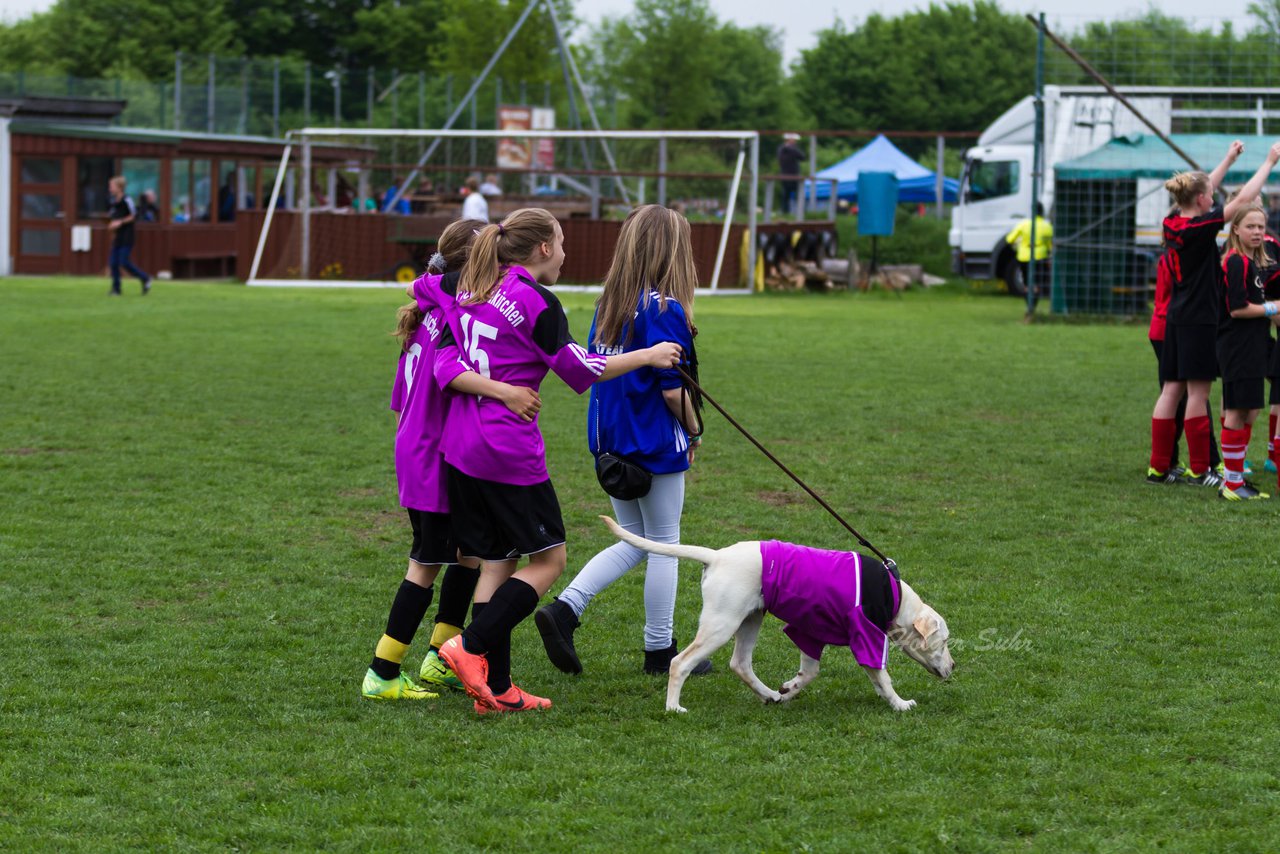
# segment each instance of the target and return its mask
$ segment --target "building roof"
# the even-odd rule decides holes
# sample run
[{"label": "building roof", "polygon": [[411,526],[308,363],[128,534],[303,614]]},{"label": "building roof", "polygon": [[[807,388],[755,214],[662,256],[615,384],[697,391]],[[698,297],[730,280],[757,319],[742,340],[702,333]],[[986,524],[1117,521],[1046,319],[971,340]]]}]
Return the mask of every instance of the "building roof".
[{"label": "building roof", "polygon": [[[1095,151],[1073,160],[1060,163],[1055,167],[1056,180],[1111,180],[1146,178],[1165,179],[1192,167],[1155,134],[1134,134],[1114,139]],[[1262,158],[1275,140],[1268,136],[1243,136],[1227,134],[1171,134],[1170,139],[1197,162],[1203,171],[1209,172],[1220,163],[1230,144],[1238,139],[1244,143],[1245,151],[1228,172],[1224,180],[1229,183],[1243,183],[1256,172]]]}]

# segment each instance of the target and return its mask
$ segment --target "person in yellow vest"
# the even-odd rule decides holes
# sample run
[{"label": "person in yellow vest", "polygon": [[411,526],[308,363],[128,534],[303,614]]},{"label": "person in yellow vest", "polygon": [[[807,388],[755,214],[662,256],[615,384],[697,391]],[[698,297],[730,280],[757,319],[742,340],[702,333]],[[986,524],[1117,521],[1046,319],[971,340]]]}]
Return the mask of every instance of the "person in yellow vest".
[{"label": "person in yellow vest", "polygon": [[[1041,283],[1047,281],[1047,261],[1051,252],[1053,230],[1051,225],[1044,217],[1043,206],[1038,202],[1035,207],[1035,259],[1037,263],[1037,280]],[[1029,265],[1032,256],[1031,237],[1032,219],[1028,217],[1017,223],[1005,238],[1007,243],[1016,245],[1016,258],[1022,269],[1023,283],[1030,284]]]}]

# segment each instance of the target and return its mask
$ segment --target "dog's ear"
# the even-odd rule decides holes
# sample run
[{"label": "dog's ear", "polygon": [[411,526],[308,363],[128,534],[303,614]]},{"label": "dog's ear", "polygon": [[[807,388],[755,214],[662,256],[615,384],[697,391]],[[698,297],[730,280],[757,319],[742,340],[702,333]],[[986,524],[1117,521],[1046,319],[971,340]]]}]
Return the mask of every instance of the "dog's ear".
[{"label": "dog's ear", "polygon": [[938,629],[937,620],[932,615],[924,615],[916,619],[913,623],[913,628],[926,640]]}]

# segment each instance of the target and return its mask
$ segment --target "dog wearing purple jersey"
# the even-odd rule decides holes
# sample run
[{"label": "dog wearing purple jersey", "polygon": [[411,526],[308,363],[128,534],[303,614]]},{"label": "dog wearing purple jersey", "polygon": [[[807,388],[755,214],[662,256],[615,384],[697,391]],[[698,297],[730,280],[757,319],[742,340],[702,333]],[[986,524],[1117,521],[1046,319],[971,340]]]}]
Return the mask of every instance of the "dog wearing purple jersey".
[{"label": "dog wearing purple jersey", "polygon": [[[818,675],[822,649],[828,645],[848,646],[865,670],[877,692],[897,712],[913,708],[916,702],[899,697],[885,669],[889,640],[940,680],[949,678],[955,665],[948,647],[949,630],[943,617],[879,562],[853,552],[830,552],[774,541],[746,541],[718,550],[686,545],[656,543],[625,531],[611,517],[600,517],[616,537],[640,549],[704,563],[703,605],[696,637],[670,664],[666,711],[686,712],[679,702],[683,684],[695,666],[736,636],[730,667],[765,703],[790,701]],[[775,692],[755,675],[751,659],[765,612],[773,613],[787,623],[784,631],[802,651],[799,672]]]}]

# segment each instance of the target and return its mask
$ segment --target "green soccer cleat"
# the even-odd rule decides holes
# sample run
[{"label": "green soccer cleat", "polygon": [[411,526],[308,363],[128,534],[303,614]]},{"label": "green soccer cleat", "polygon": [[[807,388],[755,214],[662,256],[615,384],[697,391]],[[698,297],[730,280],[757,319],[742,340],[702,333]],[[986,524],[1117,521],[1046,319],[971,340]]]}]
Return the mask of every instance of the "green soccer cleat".
[{"label": "green soccer cleat", "polygon": [[1264,471],[1268,473],[1275,474],[1277,473],[1277,469],[1276,465],[1273,460],[1268,457],[1264,463]]},{"label": "green soccer cleat", "polygon": [[419,676],[421,681],[434,685],[451,689],[457,691],[463,691],[464,687],[462,683],[440,658],[437,652],[433,650],[428,653],[421,666]]},{"label": "green soccer cleat", "polygon": [[1172,471],[1168,472],[1161,472],[1149,466],[1145,482],[1149,484],[1170,484],[1178,482],[1180,476]]},{"label": "green soccer cleat", "polygon": [[380,677],[370,668],[365,675],[362,687],[362,696],[367,699],[390,700],[422,700],[438,698],[438,694],[428,691],[415,683],[408,677],[402,673],[395,679],[387,680]]},{"label": "green soccer cleat", "polygon": [[1245,484],[1234,490],[1225,485],[1220,489],[1219,493],[1222,498],[1227,500],[1240,501],[1268,499],[1270,495],[1260,491],[1249,484]]}]

